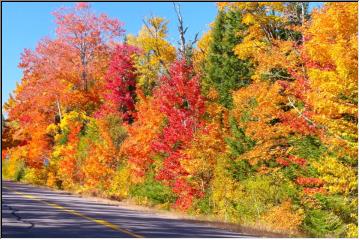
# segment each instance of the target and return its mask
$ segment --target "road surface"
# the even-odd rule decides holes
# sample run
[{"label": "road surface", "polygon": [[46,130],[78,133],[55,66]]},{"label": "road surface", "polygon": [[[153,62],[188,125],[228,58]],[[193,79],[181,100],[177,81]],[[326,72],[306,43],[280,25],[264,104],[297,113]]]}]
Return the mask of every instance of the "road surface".
[{"label": "road surface", "polygon": [[131,210],[124,207],[100,203],[95,201],[75,196],[67,193],[55,191],[45,188],[36,187],[2,180],[2,237],[81,237],[85,238],[92,237],[125,237],[129,238],[136,237],[165,237],[169,238],[176,237],[190,237],[194,238],[209,237],[250,237],[249,235],[232,232],[231,231],[212,227],[205,223],[195,223],[190,221],[179,219],[175,219],[139,210]]}]

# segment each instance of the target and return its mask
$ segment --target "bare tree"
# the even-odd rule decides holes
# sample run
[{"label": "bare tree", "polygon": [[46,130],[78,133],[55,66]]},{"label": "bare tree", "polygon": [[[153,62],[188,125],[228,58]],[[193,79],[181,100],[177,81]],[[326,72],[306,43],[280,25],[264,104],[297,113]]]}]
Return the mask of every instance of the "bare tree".
[{"label": "bare tree", "polygon": [[188,52],[189,53],[191,54],[193,46],[198,40],[198,33],[196,33],[196,34],[193,41],[188,44],[187,45],[185,35],[188,29],[188,27],[186,27],[184,28],[183,18],[181,12],[180,5],[173,2],[174,9],[176,13],[178,20],[178,29],[180,37],[180,41],[179,42],[180,46],[179,50],[182,56],[186,57]]}]

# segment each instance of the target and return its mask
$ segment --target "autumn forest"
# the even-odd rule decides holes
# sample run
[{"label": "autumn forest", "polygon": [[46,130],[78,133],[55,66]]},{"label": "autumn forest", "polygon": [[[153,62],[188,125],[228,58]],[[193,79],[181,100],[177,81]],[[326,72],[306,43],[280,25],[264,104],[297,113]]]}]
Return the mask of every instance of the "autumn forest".
[{"label": "autumn forest", "polygon": [[180,40],[178,46],[168,42],[168,20],[157,16],[147,17],[136,35],[125,32],[127,19],[113,19],[92,9],[89,3],[77,3],[73,7],[61,8],[54,12],[56,37],[42,39],[33,50],[25,49],[18,63],[24,75],[3,108],[6,113],[6,120],[2,122],[2,178],[121,201],[130,200],[137,204],[199,216],[212,216],[218,220],[258,229],[284,233],[293,236],[322,237],[358,237],[358,3],[327,3],[310,11],[309,3],[293,2],[223,2],[217,4],[217,15],[206,32],[196,39],[188,39],[179,6],[174,6]]}]

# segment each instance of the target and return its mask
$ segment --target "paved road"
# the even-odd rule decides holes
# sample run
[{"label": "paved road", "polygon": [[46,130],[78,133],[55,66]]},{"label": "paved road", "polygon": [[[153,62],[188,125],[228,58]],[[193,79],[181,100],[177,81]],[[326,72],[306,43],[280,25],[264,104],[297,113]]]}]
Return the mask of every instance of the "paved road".
[{"label": "paved road", "polygon": [[249,237],[249,236],[221,229],[211,227],[206,224],[177,219],[170,219],[160,215],[136,210],[131,210],[117,206],[104,204],[65,193],[18,183],[2,181],[2,237],[117,237],[169,237]]}]

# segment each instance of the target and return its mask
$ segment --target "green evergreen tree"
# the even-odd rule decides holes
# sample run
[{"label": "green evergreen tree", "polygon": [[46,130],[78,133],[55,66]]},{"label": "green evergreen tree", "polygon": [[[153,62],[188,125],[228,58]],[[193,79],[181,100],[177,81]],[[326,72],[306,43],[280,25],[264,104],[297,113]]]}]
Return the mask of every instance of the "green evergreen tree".
[{"label": "green evergreen tree", "polygon": [[242,33],[247,27],[241,23],[241,12],[237,11],[219,11],[212,32],[212,40],[205,69],[205,77],[203,86],[205,91],[209,89],[209,87],[213,87],[219,92],[219,102],[227,108],[232,108],[232,99],[231,90],[235,90],[250,84],[251,81],[252,65],[248,60],[240,60],[235,54],[233,50],[236,45],[242,41],[241,31]]}]

